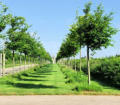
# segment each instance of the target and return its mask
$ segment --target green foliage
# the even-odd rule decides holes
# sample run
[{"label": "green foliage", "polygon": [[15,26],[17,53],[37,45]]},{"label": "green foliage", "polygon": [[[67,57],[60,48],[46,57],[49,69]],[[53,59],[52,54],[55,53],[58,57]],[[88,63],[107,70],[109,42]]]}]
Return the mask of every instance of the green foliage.
[{"label": "green foliage", "polygon": [[[0,3],[0,32],[2,32],[10,22],[11,17],[12,15],[8,13],[8,7],[1,2]],[[5,36],[2,34],[0,34],[0,38],[4,38]]]},{"label": "green foliage", "polygon": [[[79,48],[81,52],[81,48],[86,46],[87,48],[87,66],[86,64],[88,71],[88,82],[90,85],[90,63],[89,58],[90,60],[89,54],[90,50],[93,51],[103,48],[107,48],[107,47],[112,45],[111,42],[112,36],[116,34],[118,30],[117,29],[112,27],[111,24],[112,19],[113,21],[113,16],[112,18],[113,13],[105,14],[102,5],[98,5],[96,9],[95,10],[91,12],[91,7],[92,3],[91,2],[87,2],[89,3],[85,4],[85,8],[83,10],[84,15],[82,16],[77,16],[77,20],[75,24],[73,24],[70,30],[70,35],[69,33],[65,41],[64,40],[57,55],[56,61],[57,59],[57,61],[61,59],[61,58],[65,58],[69,57],[74,56],[77,54]],[[80,71],[81,69],[81,61],[80,63]],[[80,55],[80,60],[81,58],[81,53]]]},{"label": "green foliage", "polygon": [[69,57],[74,56],[78,53],[80,46],[81,45],[78,45],[76,41],[77,39],[76,26],[76,24],[74,24],[71,26],[70,33],[67,35],[66,40],[64,40],[57,55],[56,61],[57,59],[57,61],[62,58],[66,58]]},{"label": "green foliage", "polygon": [[[90,13],[91,3],[87,3],[89,4],[86,4],[84,11],[85,15],[83,20],[83,24],[82,26],[83,28],[82,33],[84,34],[83,39],[83,43],[87,46],[92,50],[102,49],[101,48],[101,47],[105,47],[105,48],[110,45],[111,45],[111,39],[112,35],[116,34],[117,30],[111,26],[111,22],[113,18],[112,17],[112,13],[107,14],[109,15],[104,15],[104,11],[102,6],[100,4],[97,8],[93,13]],[[78,30],[81,30],[81,25],[79,28],[78,26]]]},{"label": "green foliage", "polygon": [[94,65],[91,69],[91,73],[93,77],[103,81],[112,86],[119,87],[120,87],[120,57],[112,57],[110,58],[100,59],[99,63],[95,66]]},{"label": "green foliage", "polygon": [[61,47],[59,53],[58,51],[58,55],[56,59],[58,60],[62,58],[70,57],[71,55],[75,55],[78,51],[78,47],[75,41],[70,40],[72,39],[67,38],[63,43]]},{"label": "green foliage", "polygon": [[[13,57],[13,61],[14,63],[14,59],[15,55],[19,56],[23,55],[24,54],[25,56],[25,60],[26,58],[26,56],[32,57],[36,59],[36,58],[39,59],[43,59],[47,60],[52,61],[50,54],[47,52],[46,51],[40,41],[35,39],[35,37],[31,36],[29,32],[28,31],[28,30],[30,27],[26,22],[25,18],[21,16],[13,16],[7,12],[8,8],[8,7],[0,2],[0,8],[1,6],[0,15],[0,32],[1,32],[5,29],[8,24],[9,26],[6,33],[4,35],[0,34],[0,38],[4,38],[5,36],[5,45],[6,49],[1,49],[4,50],[5,50],[7,60],[10,61]],[[21,57],[16,57],[19,58]],[[12,54],[11,52],[12,50]],[[19,54],[20,52],[20,55]]]},{"label": "green foliage", "polygon": [[104,11],[102,6],[100,5],[96,7],[98,8],[91,13],[90,14],[91,10],[91,2],[90,2],[85,5],[85,9],[83,9],[83,11],[85,15],[83,16],[77,16],[77,22],[71,26],[70,32],[67,36],[66,40],[64,40],[61,46],[57,56],[57,60],[75,55],[78,51],[78,47],[79,48],[86,46],[87,46],[88,49],[95,50],[100,49],[104,47],[106,48],[107,47],[110,45],[112,45],[111,42],[112,35],[116,34],[118,30],[114,28],[111,26],[111,22],[113,18],[112,17],[112,13],[107,14],[109,15],[104,14]]},{"label": "green foliage", "polygon": [[18,49],[20,46],[20,45],[19,41],[21,37],[20,36],[22,32],[24,29],[25,28],[26,28],[25,18],[21,17],[14,16],[16,17],[12,17],[10,24],[11,27],[9,29],[7,33],[8,35],[8,41],[6,41],[6,44],[7,48],[8,48],[13,51],[18,50]]},{"label": "green foliage", "polygon": [[67,68],[64,66],[60,66],[63,73],[65,74],[65,78],[67,79],[67,83],[72,83],[72,86],[74,83],[74,87],[73,90],[78,91],[96,91],[97,92],[102,91],[103,88],[98,84],[96,82],[92,82],[91,85],[88,85],[87,80],[88,82],[87,76],[82,72],[76,72],[73,70],[69,68]]},{"label": "green foliage", "polygon": [[[115,56],[115,57],[102,58],[98,58],[94,59],[96,58],[91,58],[91,63],[90,61],[91,69],[91,74],[92,78],[103,82],[104,83],[108,85],[110,85],[114,87],[119,87],[120,85],[120,58],[119,56]],[[82,72],[83,70],[86,75],[88,73],[87,68],[87,63],[85,58],[82,58]],[[78,69],[79,71],[79,65],[80,61],[78,60],[76,60],[77,71]],[[75,64],[74,66],[74,60],[71,60],[72,63],[71,64],[74,69]]]}]

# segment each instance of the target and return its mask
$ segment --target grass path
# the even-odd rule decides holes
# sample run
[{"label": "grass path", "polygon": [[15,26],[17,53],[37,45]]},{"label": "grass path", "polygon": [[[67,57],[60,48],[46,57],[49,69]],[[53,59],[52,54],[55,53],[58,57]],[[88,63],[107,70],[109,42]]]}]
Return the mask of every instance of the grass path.
[{"label": "grass path", "polygon": [[0,90],[0,94],[3,95],[31,95],[50,94],[71,94],[73,93],[70,85],[66,84],[65,85],[65,81],[63,73],[61,72],[59,67],[55,64],[51,64],[38,68],[34,70],[29,70],[25,72],[22,72],[18,74],[11,76],[6,76],[2,78],[0,78],[0,85],[1,83]]},{"label": "grass path", "polygon": [[66,84],[65,74],[63,74],[57,64],[49,64],[44,66],[30,69],[26,71],[22,71],[19,73],[12,75],[5,76],[0,78],[0,95],[63,95],[78,94],[100,95],[120,95],[120,90],[107,86],[105,86],[98,83],[100,82],[91,81],[92,83],[100,85],[103,89],[103,91],[102,92],[86,91],[79,91],[81,92],[76,91],[72,91],[74,86],[77,85],[74,83]]}]

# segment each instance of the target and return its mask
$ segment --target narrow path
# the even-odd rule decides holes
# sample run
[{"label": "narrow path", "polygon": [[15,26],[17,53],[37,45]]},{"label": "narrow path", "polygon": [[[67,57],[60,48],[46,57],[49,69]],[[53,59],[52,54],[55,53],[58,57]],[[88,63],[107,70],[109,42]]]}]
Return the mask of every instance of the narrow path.
[{"label": "narrow path", "polygon": [[54,95],[52,96],[0,96],[0,105],[120,105],[120,96],[66,96],[68,95],[64,96],[58,96]]},{"label": "narrow path", "polygon": [[7,68],[5,69],[5,73],[9,73],[13,71],[17,72],[15,71],[26,70],[27,69],[35,66],[35,64],[31,64],[29,65],[24,65],[18,66]]},{"label": "narrow path", "polygon": [[[31,64],[29,65],[25,65],[17,66],[13,67],[5,68],[4,73],[5,71],[5,75],[14,73],[28,69],[32,67],[36,66],[36,64]],[[2,74],[1,72],[1,74],[0,77]]]},{"label": "narrow path", "polygon": [[42,73],[41,72],[41,76],[44,76],[44,81],[41,81],[40,83],[47,86],[48,84],[48,86],[52,86],[54,88],[49,89],[51,88],[46,89],[48,88],[44,88],[40,90],[43,91],[41,90],[45,91],[44,90],[47,92],[42,94],[71,94],[72,92],[71,87],[67,84],[65,83],[66,81],[63,74],[58,66],[59,65],[53,64],[51,66],[50,64],[48,68],[46,68],[46,72]]}]

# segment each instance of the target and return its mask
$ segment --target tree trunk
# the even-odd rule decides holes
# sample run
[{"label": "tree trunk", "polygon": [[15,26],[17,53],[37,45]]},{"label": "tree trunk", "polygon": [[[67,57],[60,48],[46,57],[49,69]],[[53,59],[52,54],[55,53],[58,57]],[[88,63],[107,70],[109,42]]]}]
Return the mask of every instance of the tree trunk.
[{"label": "tree trunk", "polygon": [[20,54],[20,63],[19,61],[20,65],[20,71],[21,69],[21,64],[22,66],[21,57],[21,52]]},{"label": "tree trunk", "polygon": [[2,61],[2,73],[4,77],[5,74],[5,54],[3,50]]},{"label": "tree trunk", "polygon": [[74,67],[76,72],[76,59],[74,55],[74,60],[75,66]]},{"label": "tree trunk", "polygon": [[26,64],[26,55],[25,53],[25,58],[24,69],[25,70],[26,66],[25,68]]},{"label": "tree trunk", "polygon": [[21,52],[20,55],[20,65],[22,65],[21,58]]},{"label": "tree trunk", "polygon": [[69,68],[70,64],[69,59],[68,57],[66,60],[66,66],[68,66]]},{"label": "tree trunk", "polygon": [[71,56],[69,60],[70,64],[70,68],[72,68],[72,65],[71,60],[72,60]]},{"label": "tree trunk", "polygon": [[14,53],[14,49],[13,51],[13,71],[14,73],[15,62]]},{"label": "tree trunk", "polygon": [[[33,64],[35,64],[35,58],[33,58]],[[43,61],[42,62],[43,64]]]},{"label": "tree trunk", "polygon": [[29,58],[29,69],[30,67],[30,56]]},{"label": "tree trunk", "polygon": [[30,69],[31,65],[31,59],[29,55],[29,66],[28,66]]},{"label": "tree trunk", "polygon": [[89,57],[89,46],[87,46],[87,63],[88,75],[88,83],[90,86],[90,70]]},{"label": "tree trunk", "polygon": [[81,62],[82,64],[81,59],[81,47],[80,50],[80,73],[81,71]]},{"label": "tree trunk", "polygon": [[70,58],[67,58],[67,66],[70,67],[71,66],[70,63]]}]

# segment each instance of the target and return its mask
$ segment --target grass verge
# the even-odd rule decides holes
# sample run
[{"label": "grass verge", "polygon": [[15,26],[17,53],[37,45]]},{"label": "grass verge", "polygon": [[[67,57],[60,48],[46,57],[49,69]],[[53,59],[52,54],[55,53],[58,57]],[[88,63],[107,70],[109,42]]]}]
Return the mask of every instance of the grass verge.
[{"label": "grass verge", "polygon": [[91,95],[120,95],[120,90],[113,87],[108,86],[104,84],[101,84],[100,82],[93,80],[91,80],[91,84],[89,86],[88,84],[88,80],[87,75],[82,72],[77,72],[72,69],[62,65],[60,65],[58,66],[62,69],[61,70],[65,76],[66,80],[67,79],[66,83],[71,85],[74,87],[72,87],[75,92],[76,90],[76,94]]}]

